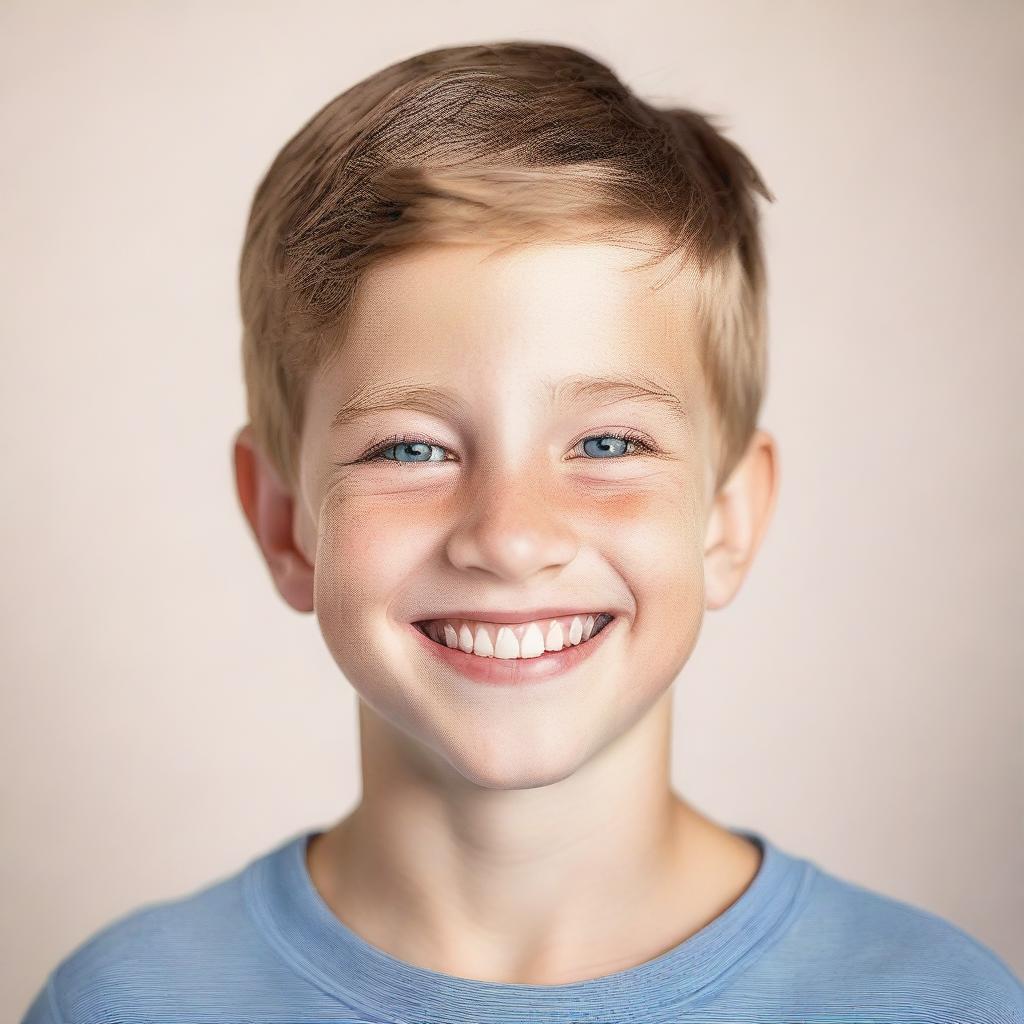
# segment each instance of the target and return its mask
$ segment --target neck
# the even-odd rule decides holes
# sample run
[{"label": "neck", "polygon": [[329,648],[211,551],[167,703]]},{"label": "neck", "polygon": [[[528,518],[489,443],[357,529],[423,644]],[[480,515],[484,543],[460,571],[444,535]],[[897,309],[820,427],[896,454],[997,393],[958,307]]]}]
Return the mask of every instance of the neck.
[{"label": "neck", "polygon": [[362,938],[400,960],[459,977],[519,984],[564,984],[624,970],[662,954],[710,922],[742,893],[758,869],[759,855],[754,845],[703,817],[672,791],[669,779],[672,693],[668,691],[646,716],[568,777],[547,786],[508,790],[481,788],[409,744],[409,739],[360,702],[364,797],[346,819],[309,843],[308,864],[313,881],[331,910]]}]

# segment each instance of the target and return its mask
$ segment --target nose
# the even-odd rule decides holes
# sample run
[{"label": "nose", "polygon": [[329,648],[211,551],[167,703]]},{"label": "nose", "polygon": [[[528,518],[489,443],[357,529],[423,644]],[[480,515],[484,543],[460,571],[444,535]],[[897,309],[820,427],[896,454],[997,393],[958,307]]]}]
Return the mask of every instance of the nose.
[{"label": "nose", "polygon": [[565,515],[559,512],[559,504],[545,489],[535,474],[510,472],[505,463],[482,478],[468,497],[466,511],[450,534],[447,544],[448,558],[455,567],[465,570],[479,569],[513,583],[523,581],[546,569],[559,568],[569,563],[577,554],[579,542]]}]

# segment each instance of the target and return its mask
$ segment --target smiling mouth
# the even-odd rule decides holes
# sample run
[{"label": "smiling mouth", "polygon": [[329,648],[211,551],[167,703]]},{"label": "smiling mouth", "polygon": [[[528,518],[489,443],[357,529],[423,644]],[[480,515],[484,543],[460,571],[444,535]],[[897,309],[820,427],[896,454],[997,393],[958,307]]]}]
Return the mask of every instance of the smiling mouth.
[{"label": "smiling mouth", "polygon": [[606,612],[596,612],[516,624],[477,622],[461,619],[440,619],[415,622],[414,626],[434,643],[480,657],[510,660],[527,660],[585,644],[605,628],[616,616]]}]

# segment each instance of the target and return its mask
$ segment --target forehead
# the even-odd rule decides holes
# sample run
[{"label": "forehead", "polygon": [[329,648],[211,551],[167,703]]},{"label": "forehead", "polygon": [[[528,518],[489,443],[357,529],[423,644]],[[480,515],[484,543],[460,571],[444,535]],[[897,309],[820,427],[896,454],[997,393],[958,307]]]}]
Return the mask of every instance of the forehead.
[{"label": "forehead", "polygon": [[639,377],[682,398],[696,387],[696,306],[693,276],[684,271],[657,289],[665,274],[665,267],[630,271],[649,251],[604,244],[550,242],[500,250],[484,245],[431,245],[404,251],[371,268],[361,281],[344,342],[328,370],[334,398],[343,401],[369,387],[392,380],[445,382],[449,389],[482,399],[501,391],[527,401],[547,402],[561,380],[585,375]]}]

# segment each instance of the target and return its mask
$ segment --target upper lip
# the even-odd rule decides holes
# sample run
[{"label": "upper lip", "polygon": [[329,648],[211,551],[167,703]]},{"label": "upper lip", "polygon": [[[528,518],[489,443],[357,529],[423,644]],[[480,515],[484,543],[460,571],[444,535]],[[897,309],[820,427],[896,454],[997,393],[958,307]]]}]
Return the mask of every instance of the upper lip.
[{"label": "upper lip", "polygon": [[589,607],[577,604],[572,606],[550,606],[517,611],[492,609],[488,610],[455,610],[424,617],[415,621],[424,622],[440,619],[463,619],[476,621],[512,624],[552,618],[592,614],[598,615],[603,613],[614,615],[612,611],[597,605]]}]

